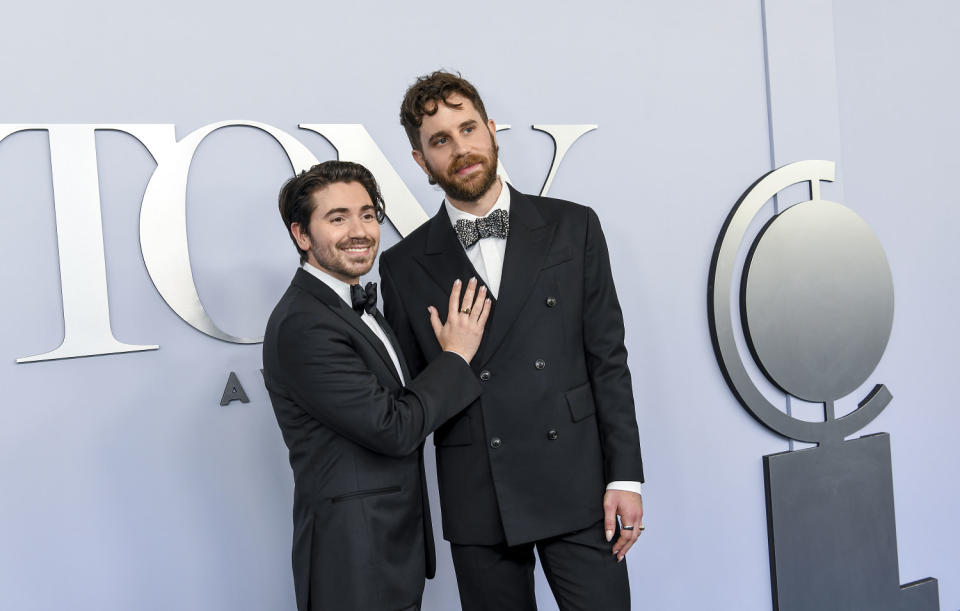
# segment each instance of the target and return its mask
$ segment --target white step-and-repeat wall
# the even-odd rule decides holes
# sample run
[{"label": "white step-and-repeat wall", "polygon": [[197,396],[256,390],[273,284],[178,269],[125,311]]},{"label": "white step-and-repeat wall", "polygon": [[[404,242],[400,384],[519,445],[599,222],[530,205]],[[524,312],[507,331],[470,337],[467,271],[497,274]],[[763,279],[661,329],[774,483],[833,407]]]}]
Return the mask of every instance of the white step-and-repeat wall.
[{"label": "white step-and-repeat wall", "polygon": [[[886,354],[869,380],[846,401],[847,411],[876,383],[887,384],[895,400],[864,432],[891,433],[901,584],[932,575],[940,580],[941,609],[960,609],[960,498],[956,369],[959,358],[956,171],[960,170],[957,67],[960,6],[947,0],[902,3],[837,0],[417,3],[72,2],[5,5],[0,41],[0,178],[0,348],[0,608],[12,611],[275,611],[294,609],[290,565],[292,476],[260,373],[260,346],[218,340],[184,322],[193,294],[175,294],[153,270],[185,265],[186,249],[175,242],[185,222],[193,284],[212,325],[231,337],[257,337],[298,262],[276,210],[276,193],[298,159],[379,158],[387,199],[433,213],[442,199],[414,163],[397,115],[403,91],[418,75],[442,67],[459,70],[479,87],[491,117],[511,129],[500,132],[501,159],[515,187],[538,193],[552,165],[554,141],[530,125],[597,125],[574,142],[558,166],[549,194],[594,206],[604,224],[626,323],[646,472],[646,532],[628,556],[635,609],[763,611],[772,608],[761,456],[790,449],[790,442],[764,428],[738,404],[723,380],[711,346],[705,305],[710,256],[724,219],[743,191],[771,168],[807,158],[837,161],[837,182],[824,185],[824,196],[847,205],[868,222],[886,249],[896,289],[896,318]],[[457,609],[456,587],[447,545],[439,545],[439,577],[426,585],[425,611]],[[58,349],[92,352],[113,330],[117,343],[158,349],[27,363],[15,361]],[[229,372],[235,372],[250,401],[219,405]],[[537,576],[541,609],[556,609],[544,580]],[[801,189],[781,193],[779,206],[805,198]],[[399,240],[399,231],[386,223],[384,248]],[[231,124],[202,137],[220,122],[262,124],[263,129]]]}]

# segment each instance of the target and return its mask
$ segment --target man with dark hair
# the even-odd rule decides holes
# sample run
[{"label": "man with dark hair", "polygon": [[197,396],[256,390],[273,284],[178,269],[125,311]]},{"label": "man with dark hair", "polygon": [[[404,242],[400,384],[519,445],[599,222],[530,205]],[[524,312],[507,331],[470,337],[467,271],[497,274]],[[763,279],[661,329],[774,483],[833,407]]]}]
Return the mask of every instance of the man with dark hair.
[{"label": "man with dark hair", "polygon": [[471,366],[482,382],[482,396],[435,432],[444,535],[450,542],[463,610],[536,610],[533,574],[535,547],[560,610],[623,611],[630,609],[628,577],[623,559],[643,528],[640,489],[643,473],[621,311],[613,283],[605,240],[596,214],[589,208],[569,202],[521,194],[497,178],[496,125],[488,117],[476,88],[456,74],[437,72],[420,78],[408,89],[401,108],[401,120],[412,146],[412,154],[431,182],[441,185],[446,199],[435,216],[381,256],[380,266],[386,314],[415,373],[430,367],[442,350],[417,312],[436,299],[453,278],[476,274],[494,298],[490,327]]},{"label": "man with dark hair", "polygon": [[377,251],[384,204],[373,175],[361,165],[330,160],[292,178],[283,186],[279,199],[280,212],[301,257],[301,267],[269,318],[263,345],[264,378],[289,455],[294,477],[294,530],[292,559],[298,611],[393,611],[418,609],[425,579],[435,573],[434,545],[422,461],[422,442],[428,434],[480,396],[480,385],[468,364],[478,348],[491,303],[474,279],[469,280],[461,303],[461,281],[453,279],[443,325],[437,309],[430,306],[428,320],[442,353],[414,377],[406,367],[399,344],[376,308],[376,284],[360,288],[359,277],[371,270]]}]

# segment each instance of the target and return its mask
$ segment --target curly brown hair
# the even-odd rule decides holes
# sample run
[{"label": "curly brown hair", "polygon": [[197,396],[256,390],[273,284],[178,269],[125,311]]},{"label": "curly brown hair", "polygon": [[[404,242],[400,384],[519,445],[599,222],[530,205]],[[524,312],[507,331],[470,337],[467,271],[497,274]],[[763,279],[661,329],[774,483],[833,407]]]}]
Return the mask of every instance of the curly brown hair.
[{"label": "curly brown hair", "polygon": [[449,97],[454,94],[459,94],[471,102],[486,123],[488,119],[483,102],[476,88],[458,74],[439,70],[427,75],[419,77],[406,91],[400,110],[400,121],[405,130],[412,147],[416,150],[423,151],[419,131],[425,115],[431,116],[436,113],[440,102],[449,108],[460,109],[463,104],[450,102]]}]

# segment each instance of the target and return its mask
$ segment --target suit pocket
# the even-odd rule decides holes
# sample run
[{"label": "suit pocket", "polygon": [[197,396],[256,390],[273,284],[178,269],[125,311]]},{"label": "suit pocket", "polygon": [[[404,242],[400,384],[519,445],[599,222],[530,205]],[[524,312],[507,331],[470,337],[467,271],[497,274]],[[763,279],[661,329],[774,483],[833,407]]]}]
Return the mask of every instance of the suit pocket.
[{"label": "suit pocket", "polygon": [[572,421],[577,422],[595,414],[595,405],[591,386],[589,382],[574,388],[565,392],[565,396],[571,413]]},{"label": "suit pocket", "polygon": [[466,446],[472,444],[471,423],[471,418],[467,415],[462,416],[447,422],[434,433],[434,442],[436,446]]},{"label": "suit pocket", "polygon": [[392,486],[388,487],[357,491],[336,496],[330,499],[332,503],[338,503],[373,496],[401,492],[401,486]]},{"label": "suit pocket", "polygon": [[571,246],[559,246],[550,251],[546,256],[542,265],[541,268],[544,269],[551,267],[570,260],[573,256],[573,252]]}]

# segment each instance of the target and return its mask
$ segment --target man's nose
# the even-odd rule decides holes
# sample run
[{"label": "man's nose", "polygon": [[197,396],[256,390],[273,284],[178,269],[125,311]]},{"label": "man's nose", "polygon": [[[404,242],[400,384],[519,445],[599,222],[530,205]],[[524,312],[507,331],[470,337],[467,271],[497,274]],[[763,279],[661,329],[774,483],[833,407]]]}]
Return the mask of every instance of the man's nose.
[{"label": "man's nose", "polygon": [[453,143],[454,153],[458,156],[468,153],[468,149],[467,142],[463,138],[453,137]]},{"label": "man's nose", "polygon": [[349,221],[348,230],[349,236],[353,238],[358,238],[366,237],[366,228],[363,221],[360,217],[354,217]]}]

